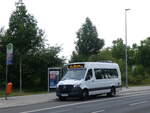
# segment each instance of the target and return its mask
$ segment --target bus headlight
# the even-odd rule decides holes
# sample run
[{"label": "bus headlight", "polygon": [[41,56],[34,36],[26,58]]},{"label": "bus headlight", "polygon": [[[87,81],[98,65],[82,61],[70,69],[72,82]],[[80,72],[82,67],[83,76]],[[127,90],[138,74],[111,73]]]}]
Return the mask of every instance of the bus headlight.
[{"label": "bus headlight", "polygon": [[56,88],[59,88],[59,85],[57,83]]},{"label": "bus headlight", "polygon": [[75,83],[74,88],[76,88],[80,87],[81,84],[76,84]]}]

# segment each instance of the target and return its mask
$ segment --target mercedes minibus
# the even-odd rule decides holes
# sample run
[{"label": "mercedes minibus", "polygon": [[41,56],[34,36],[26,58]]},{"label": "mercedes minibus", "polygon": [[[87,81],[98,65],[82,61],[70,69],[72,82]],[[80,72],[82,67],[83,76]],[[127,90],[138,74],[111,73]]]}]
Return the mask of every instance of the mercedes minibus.
[{"label": "mercedes minibus", "polygon": [[115,96],[117,92],[121,89],[121,75],[120,70],[118,64],[110,62],[79,62],[77,63],[71,63],[67,65],[67,71],[66,73],[60,81],[58,82],[56,90],[56,94],[59,98],[60,100],[64,100],[69,97],[79,97],[83,99],[85,99],[89,96],[93,95],[106,94],[109,96]]}]

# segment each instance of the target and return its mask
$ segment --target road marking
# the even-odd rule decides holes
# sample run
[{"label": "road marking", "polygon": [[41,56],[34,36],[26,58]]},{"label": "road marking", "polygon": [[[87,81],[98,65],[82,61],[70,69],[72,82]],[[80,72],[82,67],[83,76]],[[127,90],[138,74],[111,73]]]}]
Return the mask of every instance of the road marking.
[{"label": "road marking", "polygon": [[105,111],[103,110],[98,110],[100,111],[91,112],[94,113],[100,113]]},{"label": "road marking", "polygon": [[61,110],[59,111],[54,112],[52,113],[56,113],[67,112],[71,110]]},{"label": "road marking", "polygon": [[75,103],[70,104],[62,105],[57,106],[48,108],[38,109],[30,111],[20,112],[23,113],[32,113],[41,111],[50,110],[58,108],[61,108],[71,106],[80,105],[89,103],[102,102],[107,100],[108,101],[112,100],[125,98],[137,96],[145,95],[150,94],[150,93],[147,93],[143,94],[138,94],[126,96],[121,97],[109,98],[101,100],[96,100],[83,102]]},{"label": "road marking", "polygon": [[141,104],[147,103],[149,101],[141,101],[143,102],[138,102],[130,104],[128,105],[133,106]]}]

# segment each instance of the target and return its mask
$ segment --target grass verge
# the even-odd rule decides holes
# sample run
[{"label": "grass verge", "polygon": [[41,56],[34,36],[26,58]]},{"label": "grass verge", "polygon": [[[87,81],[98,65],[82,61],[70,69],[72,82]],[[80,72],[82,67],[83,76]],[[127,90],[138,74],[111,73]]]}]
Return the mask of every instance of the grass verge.
[{"label": "grass verge", "polygon": [[[30,95],[43,94],[47,93],[49,92],[43,91],[33,91],[35,92],[31,91],[24,91],[20,92],[19,90],[13,90],[11,94],[7,96],[10,96],[8,97],[15,96],[21,96]],[[0,98],[6,97],[5,96],[5,91],[4,90],[0,90]]]}]

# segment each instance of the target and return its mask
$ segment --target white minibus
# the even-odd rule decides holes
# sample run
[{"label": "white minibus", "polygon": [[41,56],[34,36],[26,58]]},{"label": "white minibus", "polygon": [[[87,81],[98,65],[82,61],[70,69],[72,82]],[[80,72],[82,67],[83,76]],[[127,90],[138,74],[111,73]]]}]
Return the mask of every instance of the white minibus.
[{"label": "white minibus", "polygon": [[120,70],[118,64],[110,62],[80,62],[76,63],[71,63],[67,65],[67,71],[66,73],[61,80],[61,81],[58,82],[56,90],[56,94],[59,98],[60,100],[64,100],[68,97],[79,97],[83,99],[86,99],[88,96],[102,94],[106,94],[109,96],[115,96],[117,92],[121,89],[121,75]]}]

